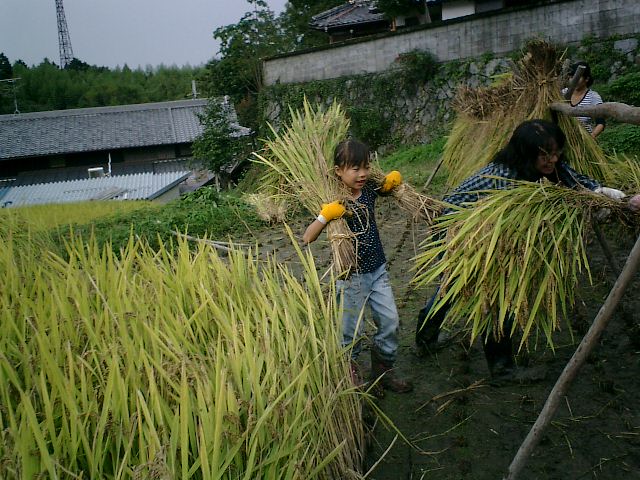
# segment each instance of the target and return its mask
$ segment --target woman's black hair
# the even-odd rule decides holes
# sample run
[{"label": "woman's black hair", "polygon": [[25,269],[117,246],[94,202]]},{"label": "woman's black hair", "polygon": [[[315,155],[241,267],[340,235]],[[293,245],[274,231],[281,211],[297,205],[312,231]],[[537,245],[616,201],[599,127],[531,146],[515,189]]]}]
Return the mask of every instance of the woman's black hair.
[{"label": "woman's black hair", "polygon": [[534,166],[540,153],[550,153],[554,151],[560,152],[564,148],[566,137],[560,128],[555,124],[546,120],[536,119],[523,122],[515,129],[507,145],[494,157],[494,162],[503,164],[517,171],[520,179],[531,181],[537,180],[542,176]]},{"label": "woman's black hair", "polygon": [[351,167],[361,166],[369,164],[370,160],[370,151],[368,146],[359,140],[353,139],[347,139],[339,143],[334,150],[334,165],[341,168],[344,167],[350,168]]},{"label": "woman's black hair", "polygon": [[570,66],[569,72],[569,76],[572,77],[574,76],[579,66],[585,67],[582,73],[582,77],[586,79],[586,86],[590,88],[593,83],[593,80],[590,67],[588,63],[584,61],[578,61]]}]

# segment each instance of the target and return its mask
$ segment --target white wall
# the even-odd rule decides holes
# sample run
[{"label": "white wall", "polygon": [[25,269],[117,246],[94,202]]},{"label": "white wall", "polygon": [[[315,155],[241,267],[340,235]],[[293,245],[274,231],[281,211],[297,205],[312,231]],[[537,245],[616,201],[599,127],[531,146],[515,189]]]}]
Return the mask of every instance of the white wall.
[{"label": "white wall", "polygon": [[442,5],[442,20],[447,20],[453,18],[474,14],[475,12],[475,0],[456,0],[449,2],[444,2]]},{"label": "white wall", "polygon": [[278,83],[298,83],[328,79],[344,76],[383,72],[395,67],[399,55],[416,49],[431,52],[440,62],[477,57],[489,51],[499,56],[520,49],[527,39],[537,36],[554,43],[565,44],[578,43],[588,35],[598,38],[607,38],[613,35],[627,36],[640,34],[640,0],[577,0],[553,3],[515,10],[490,12],[479,17],[475,16],[451,20],[435,26],[428,25],[422,28],[407,32],[399,32],[367,40],[339,43],[327,48],[322,48],[269,58],[264,61],[264,84],[271,85]]}]

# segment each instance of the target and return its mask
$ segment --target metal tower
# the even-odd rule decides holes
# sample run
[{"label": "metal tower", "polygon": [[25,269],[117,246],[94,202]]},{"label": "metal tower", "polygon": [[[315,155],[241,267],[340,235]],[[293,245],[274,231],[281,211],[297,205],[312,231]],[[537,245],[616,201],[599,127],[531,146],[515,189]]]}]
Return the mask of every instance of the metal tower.
[{"label": "metal tower", "polygon": [[60,64],[60,68],[64,68],[72,61],[74,57],[64,11],[62,0],[55,0],[56,8],[59,44]]}]

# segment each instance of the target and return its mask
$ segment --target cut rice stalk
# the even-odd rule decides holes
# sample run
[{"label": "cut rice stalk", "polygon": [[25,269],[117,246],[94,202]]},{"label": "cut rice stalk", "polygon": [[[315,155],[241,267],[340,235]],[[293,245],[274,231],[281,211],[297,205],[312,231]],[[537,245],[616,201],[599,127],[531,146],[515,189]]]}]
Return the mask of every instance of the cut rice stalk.
[{"label": "cut rice stalk", "polygon": [[[628,213],[623,204],[586,190],[577,191],[549,184],[517,182],[517,188],[492,192],[470,208],[457,208],[453,213],[440,217],[433,226],[434,236],[423,244],[421,253],[415,258],[417,271],[414,282],[418,286],[441,281],[439,298],[430,312],[431,316],[447,303],[452,304],[445,323],[470,332],[472,342],[478,335],[510,336],[518,332],[522,334],[521,348],[533,332],[543,332],[549,345],[553,347],[552,333],[560,327],[560,319],[574,302],[574,292],[580,273],[589,271],[585,248],[585,236],[589,229],[592,213],[602,208],[610,209],[614,218],[624,219],[626,223],[637,223],[639,215]],[[511,329],[507,328],[509,315],[515,319]]]}]

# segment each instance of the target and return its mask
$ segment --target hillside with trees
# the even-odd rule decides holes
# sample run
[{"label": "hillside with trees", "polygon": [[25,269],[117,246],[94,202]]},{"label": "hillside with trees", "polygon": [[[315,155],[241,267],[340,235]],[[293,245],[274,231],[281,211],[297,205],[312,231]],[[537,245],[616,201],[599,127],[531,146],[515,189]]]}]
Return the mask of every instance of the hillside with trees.
[{"label": "hillside with trees", "polygon": [[281,15],[276,15],[263,0],[247,0],[247,11],[237,23],[220,27],[213,31],[213,37],[220,42],[219,51],[205,67],[149,66],[133,69],[127,66],[112,68],[90,65],[76,58],[63,70],[54,62],[46,58],[39,64],[30,66],[20,59],[10,59],[0,51],[0,79],[20,78],[15,82],[0,82],[0,114],[15,113],[14,96],[20,112],[28,112],[176,100],[191,97],[191,80],[197,80],[199,91],[208,96],[230,95],[236,105],[242,122],[250,125],[255,123],[255,97],[261,86],[261,59],[267,56],[322,44],[328,41],[326,36],[309,28],[307,24],[313,15],[343,3],[342,0],[289,1]]},{"label": "hillside with trees", "polygon": [[[61,69],[53,62],[46,58],[39,64],[30,67],[18,59],[12,63],[4,54],[0,54],[0,79],[19,78],[15,83],[15,96],[19,111],[23,113],[27,112],[141,103],[183,99],[191,96],[191,79],[198,79],[203,71],[202,67],[150,66],[133,70],[126,65],[112,69],[90,65],[78,59],[74,59],[67,68]],[[3,81],[0,85],[0,114],[15,113],[13,84]]]}]

